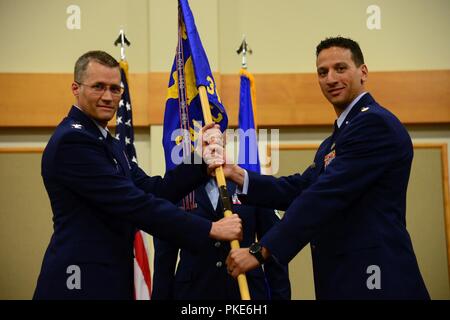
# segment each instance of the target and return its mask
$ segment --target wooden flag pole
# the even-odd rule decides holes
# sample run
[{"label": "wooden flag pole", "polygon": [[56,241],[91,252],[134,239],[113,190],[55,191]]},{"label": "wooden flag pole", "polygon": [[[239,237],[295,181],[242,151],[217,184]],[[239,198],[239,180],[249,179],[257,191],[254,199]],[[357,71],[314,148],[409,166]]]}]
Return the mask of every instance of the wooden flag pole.
[{"label": "wooden flag pole", "polygon": [[[222,166],[215,169],[215,175],[216,179],[219,189],[220,195],[224,209],[224,216],[228,217],[232,215],[232,211],[230,199],[226,186],[226,182]],[[209,102],[205,86],[198,87],[205,124],[213,123]],[[243,272],[243,274],[239,274],[237,279],[239,287],[242,300],[250,300],[250,295],[246,276]],[[232,249],[240,248],[239,240],[232,240],[230,243]]]}]

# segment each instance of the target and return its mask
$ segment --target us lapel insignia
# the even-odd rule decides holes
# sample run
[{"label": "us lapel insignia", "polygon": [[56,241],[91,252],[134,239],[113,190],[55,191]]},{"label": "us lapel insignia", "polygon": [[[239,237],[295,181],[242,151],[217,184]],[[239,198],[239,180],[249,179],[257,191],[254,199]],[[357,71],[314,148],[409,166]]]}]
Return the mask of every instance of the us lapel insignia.
[{"label": "us lapel insignia", "polygon": [[316,165],[314,161],[309,167],[309,168],[313,169],[316,168]]},{"label": "us lapel insignia", "polygon": [[232,203],[235,205],[241,205],[241,203],[237,194],[238,193],[234,193],[232,196]]},{"label": "us lapel insignia", "polygon": [[336,155],[336,151],[334,150],[331,151],[331,152],[327,154],[324,158],[324,168],[326,169],[329,164],[335,159]]},{"label": "us lapel insignia", "polygon": [[83,125],[82,125],[78,123],[75,123],[71,125],[72,128],[77,129],[83,129]]},{"label": "us lapel insignia", "polygon": [[369,107],[362,107],[361,110],[361,112],[364,112],[369,110]]}]

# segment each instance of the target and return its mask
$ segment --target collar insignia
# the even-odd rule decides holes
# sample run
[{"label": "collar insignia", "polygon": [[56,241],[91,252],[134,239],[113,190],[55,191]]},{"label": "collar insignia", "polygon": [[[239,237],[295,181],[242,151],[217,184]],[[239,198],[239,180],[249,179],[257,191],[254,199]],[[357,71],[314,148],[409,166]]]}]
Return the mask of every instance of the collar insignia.
[{"label": "collar insignia", "polygon": [[82,125],[78,123],[75,123],[71,125],[72,128],[77,129],[83,129],[83,125]]},{"label": "collar insignia", "polygon": [[232,196],[232,203],[235,205],[241,205],[241,201],[240,201],[238,196],[237,193],[234,193]]}]

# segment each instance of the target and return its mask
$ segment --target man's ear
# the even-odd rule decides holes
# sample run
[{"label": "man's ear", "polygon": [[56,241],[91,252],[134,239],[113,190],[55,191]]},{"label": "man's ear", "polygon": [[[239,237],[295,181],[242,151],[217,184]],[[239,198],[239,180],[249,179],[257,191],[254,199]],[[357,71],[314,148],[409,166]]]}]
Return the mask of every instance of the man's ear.
[{"label": "man's ear", "polygon": [[74,82],[73,82],[71,86],[72,92],[75,97],[78,97],[79,95],[80,85],[78,83]]}]

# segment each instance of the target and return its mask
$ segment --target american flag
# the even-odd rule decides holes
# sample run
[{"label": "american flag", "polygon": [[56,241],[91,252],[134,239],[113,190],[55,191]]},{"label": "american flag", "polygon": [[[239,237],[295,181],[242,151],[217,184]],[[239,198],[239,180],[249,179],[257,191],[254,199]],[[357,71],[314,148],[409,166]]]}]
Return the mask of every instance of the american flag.
[{"label": "american flag", "polygon": [[121,74],[122,84],[124,88],[124,91],[122,95],[116,117],[116,138],[121,144],[124,148],[129,159],[137,164],[136,150],[134,146],[134,134],[132,118],[132,109],[131,102],[127,80],[126,71],[121,67]]},{"label": "american flag", "polygon": [[[124,149],[129,160],[130,160],[137,164],[136,150],[134,144],[134,134],[132,118],[132,108],[128,84],[127,75],[128,66],[124,60],[120,61],[121,69],[121,78],[124,89],[117,113],[116,118],[116,139],[120,142]],[[151,295],[151,278],[148,254],[148,236],[142,231],[138,230],[135,235],[134,244],[134,252],[135,256],[134,261],[134,287],[135,289],[134,296],[136,300],[149,300]]]}]

